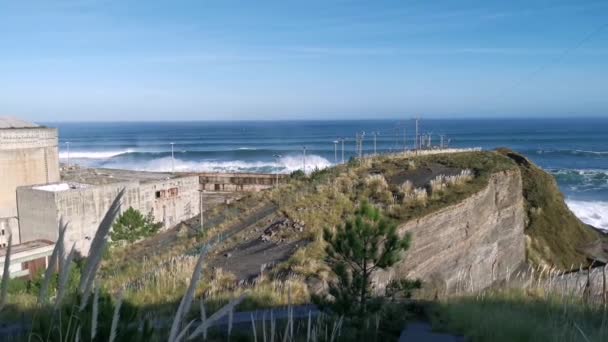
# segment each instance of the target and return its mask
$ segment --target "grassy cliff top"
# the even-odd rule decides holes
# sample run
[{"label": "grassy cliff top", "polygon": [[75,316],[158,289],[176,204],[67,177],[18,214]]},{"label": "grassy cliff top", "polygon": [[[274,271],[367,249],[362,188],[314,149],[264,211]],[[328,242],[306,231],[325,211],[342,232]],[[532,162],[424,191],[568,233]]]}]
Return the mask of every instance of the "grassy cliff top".
[{"label": "grassy cliff top", "polygon": [[579,220],[568,208],[553,176],[542,170],[525,157],[515,152],[505,149],[499,149],[499,153],[513,160],[521,171],[523,184],[523,193],[525,200],[527,215],[529,221],[526,228],[528,260],[533,264],[554,266],[563,269],[578,268],[581,264],[586,265],[588,262],[585,256],[577,249],[600,238],[599,233]]}]

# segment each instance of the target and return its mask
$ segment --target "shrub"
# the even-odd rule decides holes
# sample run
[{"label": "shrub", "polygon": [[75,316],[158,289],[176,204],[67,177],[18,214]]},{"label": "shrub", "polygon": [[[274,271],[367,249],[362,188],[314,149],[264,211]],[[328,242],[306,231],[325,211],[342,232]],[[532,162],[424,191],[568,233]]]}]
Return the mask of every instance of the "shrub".
[{"label": "shrub", "polygon": [[365,319],[372,313],[377,312],[381,307],[381,298],[373,296],[371,288],[371,277],[374,271],[391,267],[401,259],[402,253],[410,247],[410,236],[406,234],[403,238],[398,237],[396,229],[396,223],[385,218],[378,209],[364,202],[356,212],[353,218],[333,231],[326,228],[324,232],[324,239],[327,244],[326,251],[327,255],[326,262],[338,279],[330,283],[329,290],[331,297],[328,303],[336,313],[352,318]]},{"label": "shrub", "polygon": [[145,217],[137,210],[131,207],[120,215],[112,227],[112,231],[110,234],[111,239],[114,244],[119,244],[125,242],[132,243],[138,240],[154,235],[159,230],[163,223],[154,223],[154,220],[151,214]]}]

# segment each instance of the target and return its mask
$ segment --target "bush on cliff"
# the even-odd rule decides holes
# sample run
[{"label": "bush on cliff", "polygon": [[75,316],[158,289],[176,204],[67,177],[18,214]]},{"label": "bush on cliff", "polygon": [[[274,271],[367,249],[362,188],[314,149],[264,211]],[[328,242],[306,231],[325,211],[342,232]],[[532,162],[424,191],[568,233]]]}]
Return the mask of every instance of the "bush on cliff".
[{"label": "bush on cliff", "polygon": [[145,217],[142,213],[130,207],[125,212],[121,214],[112,227],[112,231],[110,234],[111,239],[114,244],[120,244],[125,242],[132,243],[138,240],[154,235],[159,230],[163,223],[155,223],[151,215]]}]

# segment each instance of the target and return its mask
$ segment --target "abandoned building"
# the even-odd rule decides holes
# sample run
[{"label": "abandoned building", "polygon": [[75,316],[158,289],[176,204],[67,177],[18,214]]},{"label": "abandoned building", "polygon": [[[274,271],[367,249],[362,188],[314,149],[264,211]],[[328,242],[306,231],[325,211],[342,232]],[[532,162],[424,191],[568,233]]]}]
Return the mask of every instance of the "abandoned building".
[{"label": "abandoned building", "polygon": [[256,191],[275,186],[284,179],[284,175],[269,174],[171,173],[143,172],[127,170],[81,168],[77,166],[65,166],[60,170],[58,151],[58,133],[56,129],[44,127],[17,119],[0,117],[0,266],[4,264],[8,236],[12,235],[11,277],[30,277],[41,269],[45,268],[58,236],[58,226],[61,219],[69,224],[65,237],[65,243],[68,249],[73,245],[81,255],[86,256],[101,220],[120,191],[125,189],[121,210],[132,207],[162,223],[164,228],[169,228],[200,214],[203,202],[206,208],[240,197],[243,192]]},{"label": "abandoned building", "polygon": [[42,238],[54,241],[57,237],[60,217],[69,224],[65,237],[67,246],[75,243],[77,251],[84,255],[88,253],[89,246],[103,217],[118,194],[124,187],[126,191],[122,201],[122,210],[132,207],[147,215],[152,215],[155,221],[163,223],[163,228],[168,228],[199,213],[198,176],[178,176],[170,174],[141,172],[105,169],[75,169],[64,173],[62,182],[40,185],[20,187],[17,191],[20,230],[23,241],[29,241]]}]

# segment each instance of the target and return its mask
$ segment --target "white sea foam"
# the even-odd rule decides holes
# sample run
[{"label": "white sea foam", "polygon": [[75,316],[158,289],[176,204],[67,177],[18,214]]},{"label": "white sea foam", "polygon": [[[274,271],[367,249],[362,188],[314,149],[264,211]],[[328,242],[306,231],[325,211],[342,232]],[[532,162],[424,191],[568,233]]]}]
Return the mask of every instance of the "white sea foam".
[{"label": "white sea foam", "polygon": [[[70,151],[69,156],[72,159],[108,159],[122,154],[134,152],[132,149],[124,149],[126,150],[114,151]],[[59,159],[68,159],[68,153],[65,149],[59,153]]]},{"label": "white sea foam", "polygon": [[[176,172],[188,172],[192,171],[207,172],[272,172],[289,173],[303,168],[304,162],[302,156],[293,156],[290,155],[282,157],[278,162],[273,162],[253,161],[249,162],[236,160],[232,161],[218,161],[214,160],[198,161],[187,161],[176,158],[174,162],[174,167]],[[162,172],[171,171],[172,167],[172,162],[171,157],[165,157],[144,161],[128,161],[110,160],[101,164],[87,166],[100,166],[112,168]],[[316,169],[322,169],[332,165],[326,158],[315,155],[310,155],[306,157],[306,171],[309,173]]]},{"label": "white sea foam", "polygon": [[577,217],[583,222],[608,232],[608,202],[600,201],[590,201],[568,200],[566,202],[568,206]]}]

